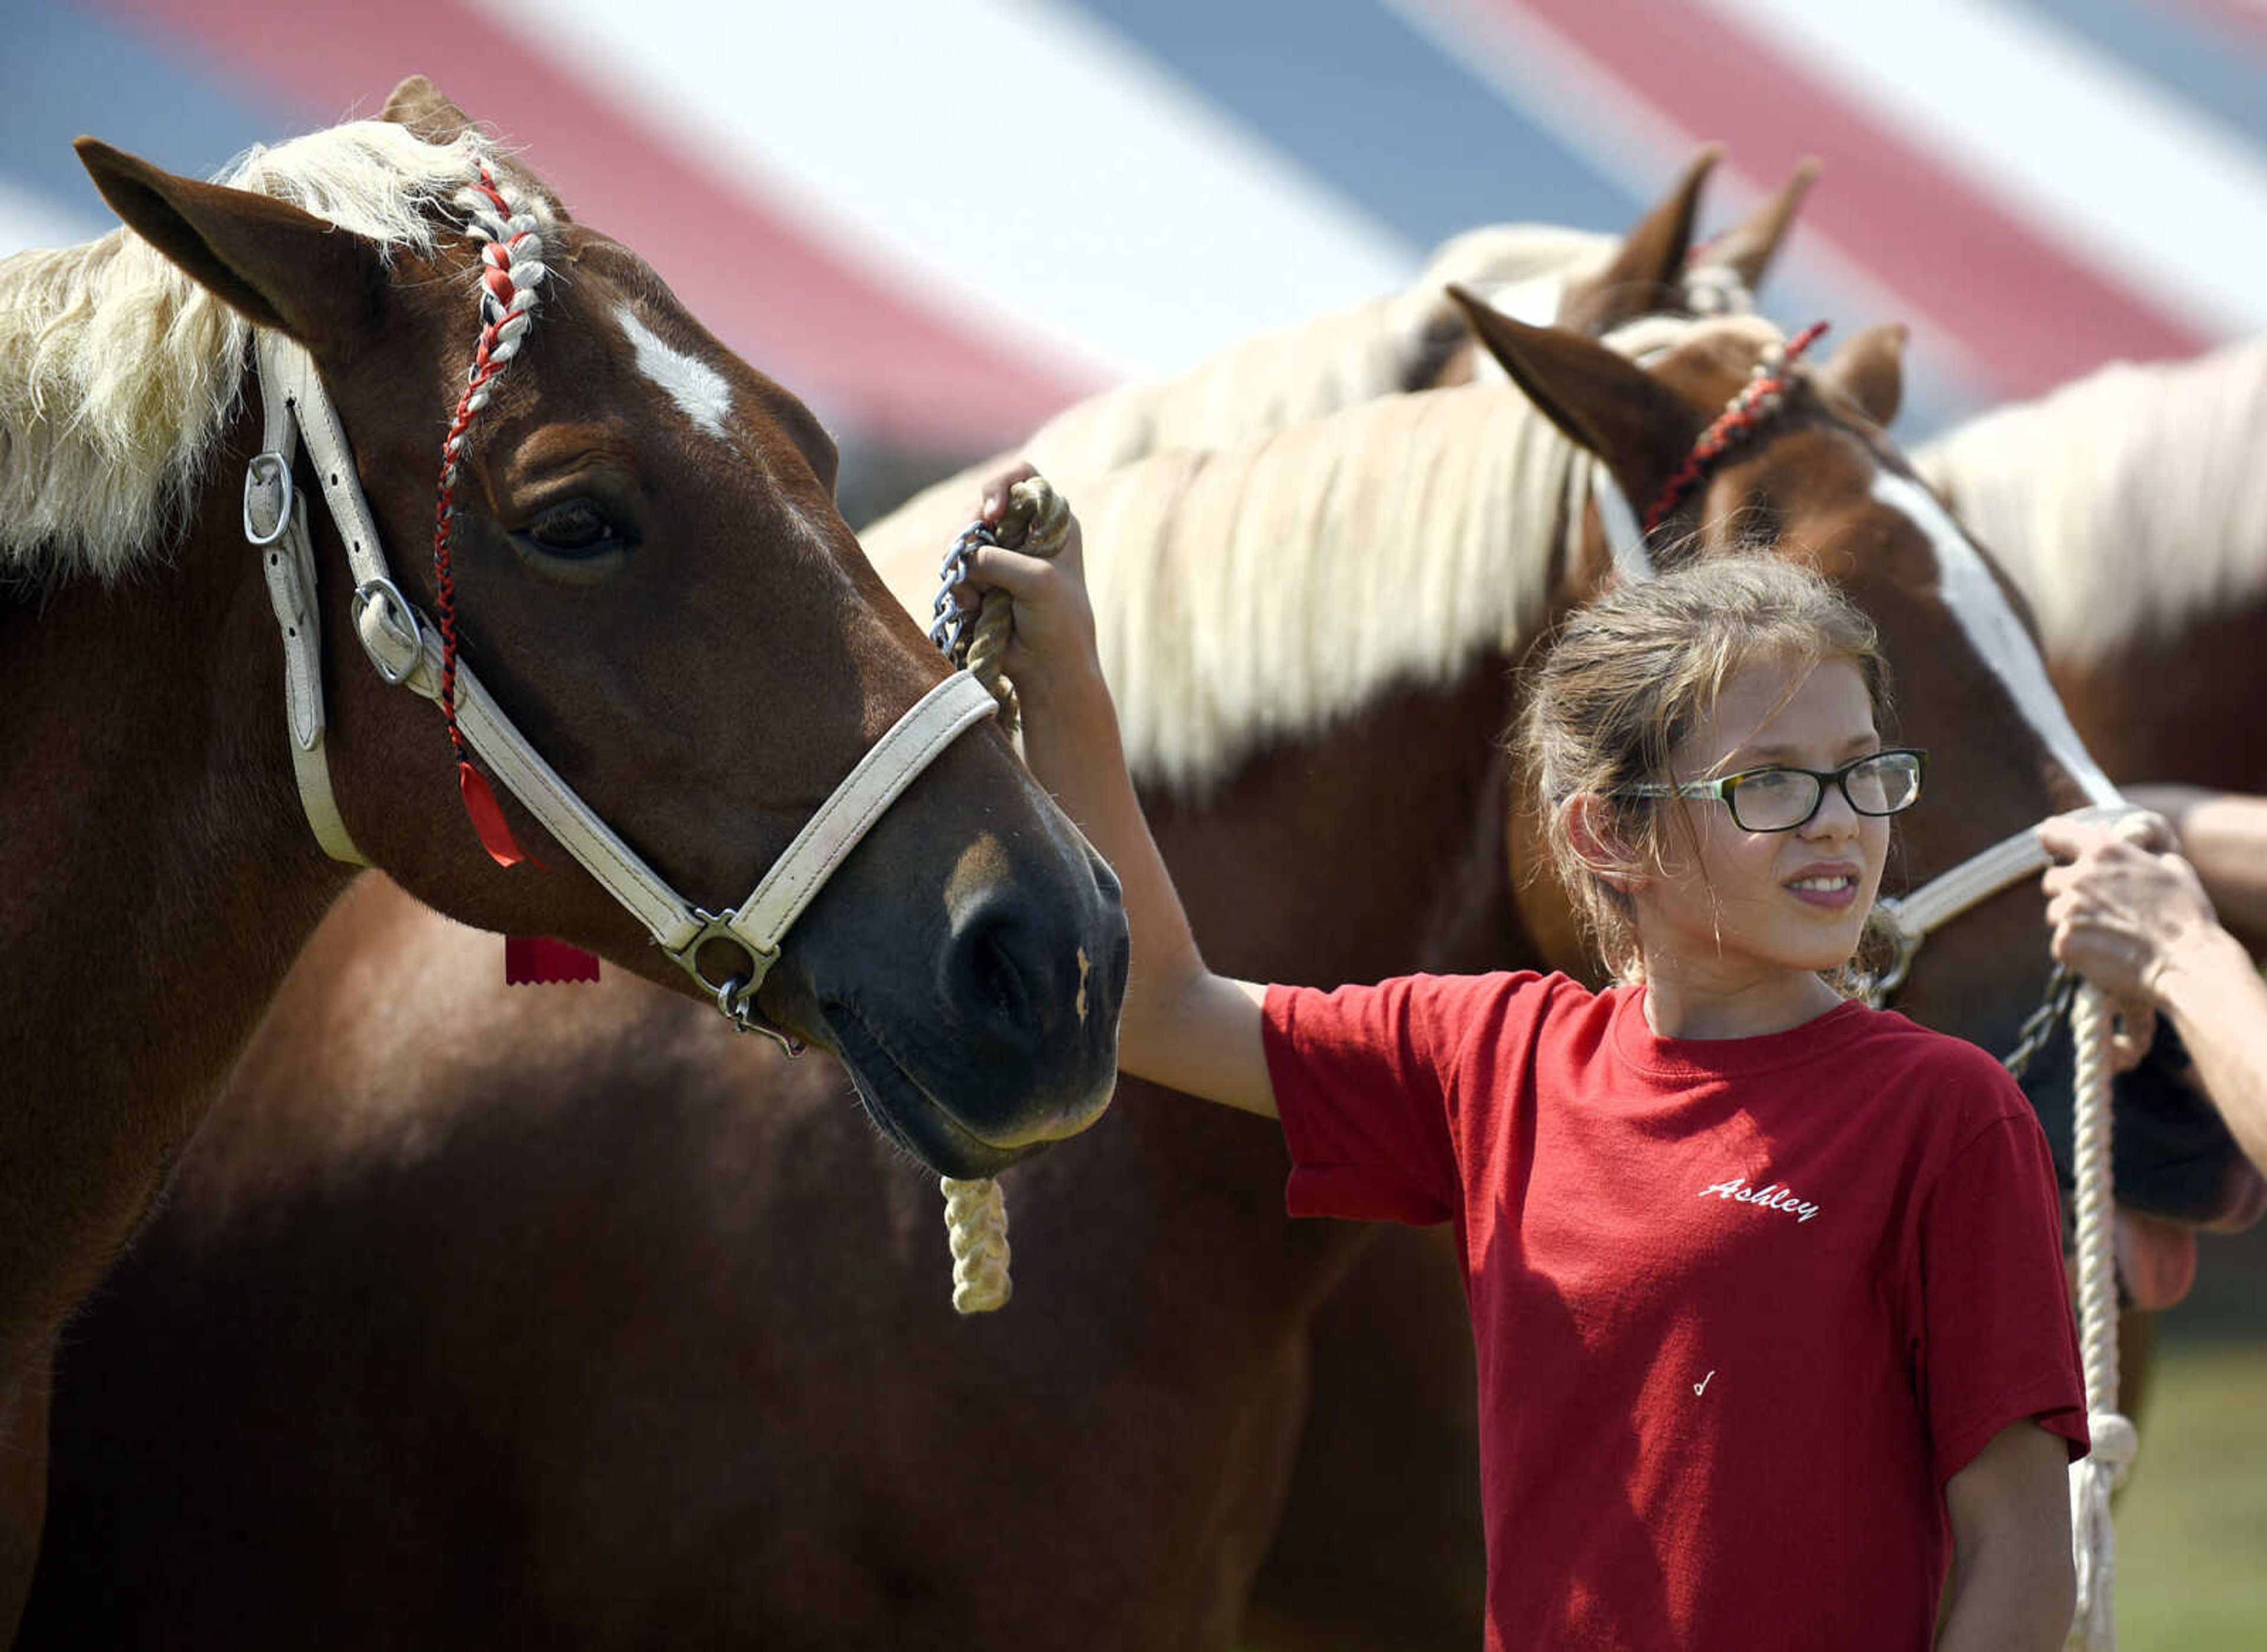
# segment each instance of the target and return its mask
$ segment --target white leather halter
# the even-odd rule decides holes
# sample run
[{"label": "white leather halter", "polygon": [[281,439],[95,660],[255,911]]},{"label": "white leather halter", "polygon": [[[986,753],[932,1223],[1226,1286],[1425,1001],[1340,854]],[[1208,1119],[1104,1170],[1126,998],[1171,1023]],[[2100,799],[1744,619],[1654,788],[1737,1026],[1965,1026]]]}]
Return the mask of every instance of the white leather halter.
[{"label": "white leather halter", "polygon": [[[787,930],[884,811],[957,737],[996,711],[994,697],[966,671],[953,673],[918,701],[862,759],[739,907],[711,914],[673,890],[551,769],[460,660],[454,686],[462,734],[489,769],[603,886],[648,929],[661,950],[715,995],[718,1008],[739,1030],[761,1032],[793,1050],[795,1042],[760,1019],[754,995],[775,961]],[[356,628],[373,666],[383,679],[433,701],[440,697],[441,644],[435,628],[394,584],[338,416],[306,353],[284,335],[260,329],[256,341],[257,378],[263,407],[263,447],[246,470],[244,522],[246,539],[260,548],[282,641],[293,765],[308,819],[321,846],[337,860],[369,865],[341,819],[326,771],[315,562],[304,500],[295,494],[292,464],[303,438],[349,562]],[[701,973],[695,959],[709,940],[732,941],[748,956],[748,967],[718,985]]]}]

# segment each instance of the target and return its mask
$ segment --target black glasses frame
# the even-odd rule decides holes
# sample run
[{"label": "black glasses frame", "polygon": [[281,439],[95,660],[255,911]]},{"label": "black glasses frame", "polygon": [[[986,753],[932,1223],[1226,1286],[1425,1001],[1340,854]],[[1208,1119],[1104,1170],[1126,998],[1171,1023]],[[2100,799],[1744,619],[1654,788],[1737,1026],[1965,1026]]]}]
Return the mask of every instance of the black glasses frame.
[{"label": "black glasses frame", "polygon": [[[1927,754],[1925,749],[1899,747],[1868,753],[1831,771],[1816,771],[1789,765],[1766,765],[1710,780],[1679,782],[1646,782],[1625,789],[1623,795],[1634,797],[1716,799],[1724,802],[1741,830],[1768,833],[1796,830],[1811,821],[1823,805],[1830,784],[1838,789],[1855,813],[1875,818],[1899,813],[1912,806],[1921,797]],[[1800,818],[1783,826],[1752,826],[1741,817],[1736,791],[1742,783],[1767,775],[1801,775],[1812,780],[1815,789],[1812,803]],[[1911,758],[1912,764],[1913,789],[1903,801],[1888,810],[1864,807],[1849,789],[1849,776],[1860,768],[1891,758]]]}]

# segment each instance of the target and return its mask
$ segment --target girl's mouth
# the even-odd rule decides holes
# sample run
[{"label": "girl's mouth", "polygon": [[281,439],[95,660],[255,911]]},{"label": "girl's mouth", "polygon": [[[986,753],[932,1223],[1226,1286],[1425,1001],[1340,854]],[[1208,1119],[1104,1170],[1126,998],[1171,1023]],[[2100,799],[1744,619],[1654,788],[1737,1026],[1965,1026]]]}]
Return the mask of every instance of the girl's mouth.
[{"label": "girl's mouth", "polygon": [[1859,880],[1855,873],[1844,872],[1810,875],[1793,880],[1785,885],[1795,897],[1808,904],[1830,910],[1845,909],[1856,898]]}]

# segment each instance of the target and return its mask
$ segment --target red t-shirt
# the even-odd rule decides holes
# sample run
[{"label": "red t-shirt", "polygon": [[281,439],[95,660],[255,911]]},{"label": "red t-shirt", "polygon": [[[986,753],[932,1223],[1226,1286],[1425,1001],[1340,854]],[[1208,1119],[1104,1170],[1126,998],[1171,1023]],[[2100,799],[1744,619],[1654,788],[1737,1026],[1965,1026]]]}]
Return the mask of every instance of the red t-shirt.
[{"label": "red t-shirt", "polygon": [[1943,1486],[2005,1425],[2030,1417],[2085,1450],[2084,1392],[2061,1263],[2055,1180],[2041,1127],[2015,1083],[1985,1052],[1852,1002],[1779,1034],[1723,1041],[1661,1039],[1645,1021],[1640,988],[1595,994],[1561,975],[1408,978],[1333,992],[1272,987],[1264,1018],[1267,1062],[1292,1156],[1291,1214],[1456,1224],[1478,1357],[1490,1648],[1926,1648],[1949,1553]]}]

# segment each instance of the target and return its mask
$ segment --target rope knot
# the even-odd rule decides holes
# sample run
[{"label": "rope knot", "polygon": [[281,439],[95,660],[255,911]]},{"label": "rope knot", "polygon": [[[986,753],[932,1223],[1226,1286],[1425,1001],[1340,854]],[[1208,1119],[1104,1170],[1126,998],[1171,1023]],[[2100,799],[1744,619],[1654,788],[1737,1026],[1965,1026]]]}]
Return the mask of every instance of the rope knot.
[{"label": "rope knot", "polygon": [[2109,1476],[2112,1487],[2122,1487],[2138,1452],[2139,1440],[2137,1427],[2128,1417],[2117,1412],[2090,1412],[2087,1421],[2091,1440],[2090,1459],[2099,1465]]}]

